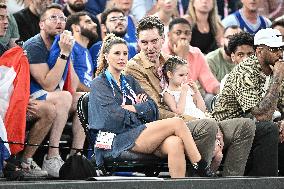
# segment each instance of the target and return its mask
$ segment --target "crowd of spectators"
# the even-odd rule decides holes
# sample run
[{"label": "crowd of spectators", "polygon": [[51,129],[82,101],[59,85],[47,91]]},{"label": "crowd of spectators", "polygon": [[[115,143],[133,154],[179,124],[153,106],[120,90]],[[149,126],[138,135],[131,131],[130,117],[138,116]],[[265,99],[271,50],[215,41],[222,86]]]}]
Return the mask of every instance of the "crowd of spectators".
[{"label": "crowd of spectators", "polygon": [[[76,111],[78,99],[85,92],[90,92],[90,127],[95,130],[105,130],[116,134],[111,152],[96,149],[97,165],[103,164],[103,157],[117,156],[124,150],[146,153],[153,153],[158,156],[168,156],[170,177],[185,177],[185,168],[184,159],[189,159],[200,176],[214,176],[209,167],[216,172],[223,161],[221,176],[276,176],[284,173],[284,161],[277,158],[284,154],[277,150],[284,140],[283,78],[284,68],[283,59],[284,43],[282,38],[284,34],[284,0],[267,1],[263,0],[144,0],[0,0],[0,56],[6,57],[6,53],[20,45],[25,51],[21,55],[27,58],[29,64],[30,80],[27,84],[30,88],[27,106],[25,110],[29,133],[25,141],[32,144],[40,144],[47,137],[50,146],[40,167],[33,159],[38,146],[26,146],[16,154],[20,164],[12,166],[8,159],[4,158],[3,165],[26,177],[39,177],[44,176],[59,177],[59,171],[64,162],[65,157],[61,157],[59,146],[61,136],[68,120],[72,122],[72,148],[68,156],[73,155],[84,146],[85,136]],[[114,130],[113,122],[120,126]],[[120,142],[129,135],[127,142]],[[1,119],[5,125],[5,115]]]}]

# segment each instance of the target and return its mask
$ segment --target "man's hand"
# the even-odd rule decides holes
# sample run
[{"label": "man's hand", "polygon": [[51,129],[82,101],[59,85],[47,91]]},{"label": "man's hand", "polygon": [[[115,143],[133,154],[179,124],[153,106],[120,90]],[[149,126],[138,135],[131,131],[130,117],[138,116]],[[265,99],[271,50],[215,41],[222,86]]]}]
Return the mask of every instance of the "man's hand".
[{"label": "man's hand", "polygon": [[224,145],[223,134],[219,128],[218,129],[216,136],[216,140],[219,140],[220,144],[219,145],[222,150],[223,150]]},{"label": "man's hand", "polygon": [[37,110],[36,105],[37,107],[37,102],[33,100],[29,100],[28,106],[27,107],[27,111],[31,116],[35,117],[39,116],[37,114]]},{"label": "man's hand", "polygon": [[280,60],[276,62],[275,63],[275,64],[273,68],[272,67],[273,71],[273,74],[278,76],[280,80],[279,82],[282,82],[284,78],[284,60]]},{"label": "man's hand", "polygon": [[187,59],[188,51],[189,53],[189,41],[187,40],[181,40],[177,41],[177,43],[173,45],[173,50],[174,54],[178,56],[184,58],[182,59]]},{"label": "man's hand", "polygon": [[38,105],[37,101],[36,100],[32,100],[30,99],[27,107],[26,118],[27,121],[30,121],[35,120],[39,118]]},{"label": "man's hand", "polygon": [[74,43],[74,38],[71,33],[70,31],[65,30],[60,36],[59,46],[61,50],[61,53],[67,56],[71,53]]},{"label": "man's hand", "polygon": [[279,140],[281,144],[284,140],[284,121],[283,120],[278,122],[279,132]]}]

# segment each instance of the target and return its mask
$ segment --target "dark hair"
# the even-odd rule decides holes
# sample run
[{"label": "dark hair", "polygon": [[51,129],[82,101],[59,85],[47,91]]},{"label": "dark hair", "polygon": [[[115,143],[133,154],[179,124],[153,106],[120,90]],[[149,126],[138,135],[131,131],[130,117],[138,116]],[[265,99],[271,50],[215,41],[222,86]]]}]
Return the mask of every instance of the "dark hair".
[{"label": "dark hair", "polygon": [[7,7],[8,6],[4,3],[0,3],[0,8],[2,9],[6,9]]},{"label": "dark hair", "polygon": [[237,25],[231,25],[229,26],[224,29],[224,33],[229,29],[242,29]]},{"label": "dark hair", "polygon": [[138,39],[139,35],[139,33],[142,31],[156,28],[158,31],[160,36],[163,36],[164,32],[164,25],[160,19],[158,17],[154,16],[145,16],[147,17],[143,17],[138,23],[137,27],[137,31],[136,35]]},{"label": "dark hair", "polygon": [[40,16],[40,20],[42,20],[42,19],[45,15],[48,10],[53,9],[58,9],[62,11],[63,11],[63,7],[59,4],[55,3],[51,3],[53,4],[48,5],[41,14]]},{"label": "dark hair", "polygon": [[275,19],[272,23],[271,28],[275,28],[276,26],[280,26],[284,28],[284,18],[279,18],[281,19]]},{"label": "dark hair", "polygon": [[189,21],[184,18],[174,18],[169,24],[169,31],[171,31],[174,25],[179,24],[185,24],[189,26],[191,30],[191,24],[188,22]]},{"label": "dark hair", "polygon": [[73,24],[78,25],[80,22],[80,17],[85,16],[85,15],[90,16],[88,12],[82,11],[78,12],[77,12],[68,16],[65,27],[65,29],[71,31],[73,33],[72,27],[71,27]]},{"label": "dark hair", "polygon": [[162,70],[163,76],[166,82],[169,83],[169,79],[167,75],[167,71],[174,72],[178,65],[187,65],[187,61],[177,56],[171,56],[165,63],[162,68]]},{"label": "dark hair", "polygon": [[108,33],[110,34],[107,34],[103,41],[99,54],[97,62],[98,62],[99,67],[97,68],[96,75],[97,76],[101,73],[105,71],[107,69],[108,65],[108,64],[105,58],[105,54],[109,52],[112,46],[116,44],[125,44],[127,47],[127,44],[125,40],[121,38],[116,36],[112,33]]},{"label": "dark hair", "polygon": [[121,13],[125,16],[124,12],[120,9],[115,7],[114,8],[106,9],[103,13],[102,11],[101,18],[101,24],[104,24],[105,26],[107,18],[110,13],[117,12]]},{"label": "dark hair", "polygon": [[237,48],[238,47],[242,45],[248,45],[254,47],[254,41],[253,37],[250,33],[246,32],[239,32],[241,33],[237,33],[233,35],[230,39],[228,43],[228,48],[229,54],[235,53],[235,52]]}]

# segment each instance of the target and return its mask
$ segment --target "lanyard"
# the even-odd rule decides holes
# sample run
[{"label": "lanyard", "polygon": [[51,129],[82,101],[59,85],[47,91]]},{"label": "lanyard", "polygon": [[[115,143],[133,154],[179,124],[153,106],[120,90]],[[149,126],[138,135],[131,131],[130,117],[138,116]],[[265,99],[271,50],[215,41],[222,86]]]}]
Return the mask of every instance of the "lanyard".
[{"label": "lanyard", "polygon": [[[125,105],[126,101],[126,98],[130,99],[132,103],[132,104],[136,104],[136,100],[137,96],[136,93],[135,93],[127,82],[124,75],[122,74],[120,75],[121,85],[121,91],[123,95],[123,100],[122,105]],[[114,97],[115,96],[114,85],[113,87],[113,82],[117,85],[116,81],[115,80],[111,74],[107,69],[105,72],[105,74],[107,79],[112,89]],[[127,94],[126,89],[130,92],[131,96]]]}]

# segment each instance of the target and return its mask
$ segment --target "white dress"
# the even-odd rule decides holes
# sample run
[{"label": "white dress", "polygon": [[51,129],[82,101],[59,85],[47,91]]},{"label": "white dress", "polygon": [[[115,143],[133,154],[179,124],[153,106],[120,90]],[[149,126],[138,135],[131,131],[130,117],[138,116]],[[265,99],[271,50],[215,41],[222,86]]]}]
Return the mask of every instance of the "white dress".
[{"label": "white dress", "polygon": [[[193,117],[201,119],[206,118],[205,114],[201,110],[197,108],[193,100],[193,98],[192,96],[194,93],[192,89],[189,89],[187,93],[186,99],[186,103],[183,115],[188,115]],[[181,91],[174,91],[170,90],[167,88],[165,88],[163,92],[161,93],[162,97],[166,91],[167,92],[172,95],[173,95],[176,102],[176,103],[178,102],[180,97]]]}]

